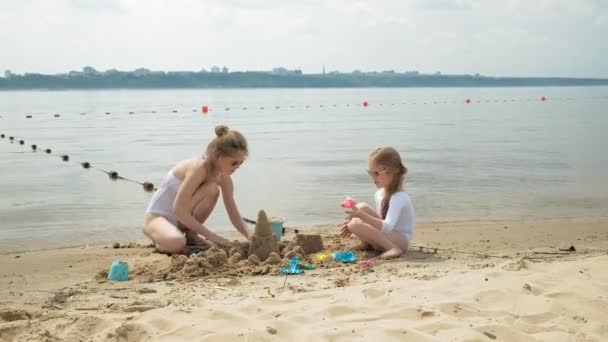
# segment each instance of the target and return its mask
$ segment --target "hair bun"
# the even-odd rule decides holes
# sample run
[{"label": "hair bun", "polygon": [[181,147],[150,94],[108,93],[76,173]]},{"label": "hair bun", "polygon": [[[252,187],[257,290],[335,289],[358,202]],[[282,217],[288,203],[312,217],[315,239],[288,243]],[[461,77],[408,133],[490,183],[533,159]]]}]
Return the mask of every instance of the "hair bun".
[{"label": "hair bun", "polygon": [[229,129],[227,126],[223,125],[219,125],[215,127],[215,132],[218,138],[219,137],[220,137],[227,133]]}]

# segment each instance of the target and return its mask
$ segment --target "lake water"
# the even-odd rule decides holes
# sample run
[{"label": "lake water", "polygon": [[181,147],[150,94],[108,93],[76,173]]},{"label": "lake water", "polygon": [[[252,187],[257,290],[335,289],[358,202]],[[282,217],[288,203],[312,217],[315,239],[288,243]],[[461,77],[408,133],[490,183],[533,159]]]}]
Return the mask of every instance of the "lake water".
[{"label": "lake water", "polygon": [[[102,171],[81,168],[79,163],[86,161],[103,170],[114,170],[129,179],[159,183],[176,161],[201,155],[219,123],[241,131],[250,143],[250,157],[234,176],[236,201],[243,215],[253,218],[262,207],[271,215],[287,217],[286,225],[294,226],[341,222],[343,215],[338,203],[345,195],[372,202],[374,189],[366,172],[368,153],[380,145],[392,145],[401,152],[410,171],[406,186],[414,202],[418,220],[462,220],[608,217],[608,153],[603,149],[608,147],[608,87],[533,88],[426,88],[183,90],[137,90],[0,92],[0,130],[7,138],[0,140],[0,250],[20,250],[103,243],[143,238],[141,231],[144,211],[151,196],[135,183],[111,180]],[[233,230],[220,203],[207,224],[212,229],[222,231]],[[30,145],[53,149],[53,153],[32,152]],[[212,110],[204,116],[199,109],[207,104]],[[70,156],[70,162],[61,161],[62,153]],[[15,136],[15,142],[10,144],[8,136]]]}]

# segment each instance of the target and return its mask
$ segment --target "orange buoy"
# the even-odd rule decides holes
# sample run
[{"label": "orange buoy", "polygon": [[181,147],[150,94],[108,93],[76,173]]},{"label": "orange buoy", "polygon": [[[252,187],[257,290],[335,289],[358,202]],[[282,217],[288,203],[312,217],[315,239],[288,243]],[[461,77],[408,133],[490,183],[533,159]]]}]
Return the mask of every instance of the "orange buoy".
[{"label": "orange buoy", "polygon": [[471,102],[470,98],[467,98],[465,102],[468,104],[471,103]]},{"label": "orange buoy", "polygon": [[204,105],[203,107],[202,105],[202,112],[204,113],[208,113],[209,110],[208,106]]},{"label": "orange buoy", "polygon": [[544,96],[542,96],[540,100],[542,101],[546,101],[546,97]]},{"label": "orange buoy", "polygon": [[367,101],[364,101],[363,104],[364,107],[367,107],[369,105]]}]

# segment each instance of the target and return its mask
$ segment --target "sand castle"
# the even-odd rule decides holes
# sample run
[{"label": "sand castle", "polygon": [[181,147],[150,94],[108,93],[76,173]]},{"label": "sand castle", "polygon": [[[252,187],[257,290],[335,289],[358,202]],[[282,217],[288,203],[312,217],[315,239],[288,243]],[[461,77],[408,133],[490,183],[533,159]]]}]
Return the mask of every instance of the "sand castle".
[{"label": "sand castle", "polygon": [[271,225],[264,210],[260,210],[257,217],[257,221],[255,226],[254,235],[251,240],[249,248],[249,255],[255,255],[261,261],[266,260],[272,252],[279,254],[279,247],[275,236],[272,234]]}]

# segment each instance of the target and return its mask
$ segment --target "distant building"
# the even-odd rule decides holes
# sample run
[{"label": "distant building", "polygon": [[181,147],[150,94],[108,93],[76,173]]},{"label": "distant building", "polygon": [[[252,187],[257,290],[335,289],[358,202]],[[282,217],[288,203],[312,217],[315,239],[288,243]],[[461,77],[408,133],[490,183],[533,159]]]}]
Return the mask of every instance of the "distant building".
[{"label": "distant building", "polygon": [[440,76],[441,74],[441,72],[439,71],[437,71],[433,74],[436,76]]},{"label": "distant building", "polygon": [[83,68],[83,73],[89,75],[93,75],[98,74],[98,71],[94,68],[90,66],[86,66],[84,67]]},{"label": "distant building", "polygon": [[173,76],[185,76],[193,74],[193,72],[191,71],[169,71],[165,74]]},{"label": "distant building", "polygon": [[11,78],[15,76],[17,76],[12,72],[10,71],[12,70],[6,70],[4,73],[4,77],[7,78]]},{"label": "distant building", "polygon": [[227,67],[225,66],[223,66],[221,70],[222,73],[228,73],[229,71]]},{"label": "distant building", "polygon": [[207,73],[208,71],[204,68],[203,67],[200,71],[200,73]]},{"label": "distant building", "polygon": [[286,68],[282,67],[272,68],[272,74],[285,75],[289,72],[288,71]]},{"label": "distant building", "polygon": [[134,69],[133,74],[136,76],[144,76],[152,74],[150,73],[152,72],[148,69],[144,68],[139,68],[135,70]]},{"label": "distant building", "polygon": [[211,67],[211,72],[214,73],[218,73],[220,72],[220,68],[219,67],[214,65],[214,66]]},{"label": "distant building", "polygon": [[395,71],[393,70],[386,70],[382,71],[382,74],[395,74]]},{"label": "distant building", "polygon": [[273,69],[271,73],[275,75],[302,75],[302,70],[298,69],[294,70],[289,70],[283,67],[282,67],[273,68]]},{"label": "distant building", "polygon": [[359,70],[354,70],[353,69],[352,74],[359,75],[363,73]]},{"label": "distant building", "polygon": [[404,75],[407,76],[418,76],[419,74],[419,72],[417,71],[408,71],[404,72]]}]

